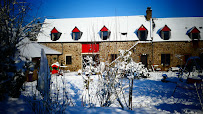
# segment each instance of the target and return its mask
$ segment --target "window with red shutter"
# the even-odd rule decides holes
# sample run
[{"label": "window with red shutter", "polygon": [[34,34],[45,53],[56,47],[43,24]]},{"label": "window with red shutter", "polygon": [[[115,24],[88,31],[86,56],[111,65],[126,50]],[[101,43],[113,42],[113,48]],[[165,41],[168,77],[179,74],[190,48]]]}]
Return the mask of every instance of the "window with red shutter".
[{"label": "window with red shutter", "polygon": [[83,32],[81,32],[76,26],[72,31],[72,39],[75,40],[79,40],[81,37]]},{"label": "window with red shutter", "polygon": [[60,37],[62,33],[61,33],[54,27],[51,32],[51,39],[52,41],[56,41],[59,40]]},{"label": "window with red shutter", "polygon": [[148,30],[143,26],[145,25],[141,25],[137,32],[138,32],[138,37],[140,41],[146,41],[147,40]]},{"label": "window with red shutter", "polygon": [[169,40],[171,35],[171,29],[166,25],[161,29],[160,33],[160,37],[164,40]]},{"label": "window with red shutter", "polygon": [[108,28],[104,26],[100,31],[100,36],[102,40],[107,40],[110,36],[111,31],[109,30],[108,29]]}]

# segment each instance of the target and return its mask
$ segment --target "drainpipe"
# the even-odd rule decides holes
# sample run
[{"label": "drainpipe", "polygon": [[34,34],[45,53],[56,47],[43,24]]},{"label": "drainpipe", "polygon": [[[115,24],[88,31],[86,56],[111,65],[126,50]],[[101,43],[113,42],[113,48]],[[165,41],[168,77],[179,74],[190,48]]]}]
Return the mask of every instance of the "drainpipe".
[{"label": "drainpipe", "polygon": [[151,17],[150,19],[150,34],[152,47],[152,59],[151,63],[153,66],[154,62],[154,56],[153,52],[154,54],[154,50],[153,47],[154,49],[153,42],[153,31],[152,33],[153,29],[152,25],[153,27],[153,21],[152,23],[153,19]]},{"label": "drainpipe", "polygon": [[[63,56],[63,43],[61,41],[62,51],[61,55]],[[59,57],[58,58],[59,60]],[[63,60],[63,62],[64,62],[64,61]]]},{"label": "drainpipe", "polygon": [[63,54],[63,43],[61,41],[62,51],[62,56]]}]

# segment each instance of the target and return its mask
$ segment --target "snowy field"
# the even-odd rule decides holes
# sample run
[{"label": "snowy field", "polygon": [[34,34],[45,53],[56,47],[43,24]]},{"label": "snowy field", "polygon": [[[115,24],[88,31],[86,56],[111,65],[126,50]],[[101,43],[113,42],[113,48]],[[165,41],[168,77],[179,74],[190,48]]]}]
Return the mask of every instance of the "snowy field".
[{"label": "snowy field", "polygon": [[[89,96],[87,96],[87,91],[84,85],[83,76],[78,76],[76,72],[70,72],[72,73],[67,73],[63,76],[52,75],[52,80],[51,90],[52,88],[51,95],[52,99],[59,101],[64,101],[64,99],[69,98],[69,106],[64,105],[63,103],[59,103],[59,105],[63,105],[65,113],[199,113],[197,114],[203,113],[197,94],[196,90],[189,84],[182,83],[178,84],[183,86],[177,88],[174,94],[173,93],[176,86],[176,82],[179,82],[175,72],[150,72],[150,78],[140,79],[134,79],[133,87],[133,91],[132,104],[133,110],[126,109],[126,107],[123,111],[116,100],[110,107],[100,107],[97,103],[97,99],[94,95],[96,94],[95,90],[97,89],[98,85],[98,76],[96,75],[90,76],[91,80],[89,88]],[[6,101],[0,103],[0,113],[32,113],[32,107],[29,102],[31,101],[30,99],[34,96],[39,100],[39,93],[36,89],[37,81],[33,82],[26,82],[24,86],[26,91],[22,91],[22,95],[18,99],[14,98],[10,98]],[[87,105],[84,107],[82,101],[86,98],[95,104],[91,107]],[[167,74],[169,82],[165,83],[161,81],[163,73]],[[124,96],[128,99],[129,88],[124,88]],[[123,79],[123,84],[127,85],[129,79]],[[122,102],[124,97],[122,97],[121,100]],[[189,85],[191,87],[186,89]],[[200,90],[199,93],[203,93]]]}]

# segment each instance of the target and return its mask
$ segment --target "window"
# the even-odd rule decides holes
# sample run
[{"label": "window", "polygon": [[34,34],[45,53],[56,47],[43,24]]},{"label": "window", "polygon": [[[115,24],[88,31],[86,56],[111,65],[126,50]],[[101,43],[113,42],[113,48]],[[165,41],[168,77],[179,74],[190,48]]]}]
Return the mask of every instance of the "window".
[{"label": "window", "polygon": [[161,38],[164,40],[169,40],[170,38],[171,33],[171,29],[166,25],[161,29],[160,34]]},{"label": "window", "polygon": [[111,33],[105,26],[100,30],[100,36],[102,40],[106,40],[110,37],[110,33]]},{"label": "window", "polygon": [[76,32],[72,33],[73,37],[71,37],[75,40],[79,40],[80,39],[82,35],[81,32]]},{"label": "window", "polygon": [[139,33],[138,33],[141,41],[146,41],[147,37],[147,31],[139,31]]},{"label": "window", "polygon": [[123,32],[125,33],[121,33],[121,35],[126,35],[127,37],[127,32]]},{"label": "window", "polygon": [[199,40],[200,38],[200,31],[195,27],[194,27],[190,29],[187,33],[189,37],[193,40]]},{"label": "window", "polygon": [[148,31],[142,24],[141,26],[138,30],[138,37],[140,41],[146,41],[147,39]]},{"label": "window", "polygon": [[147,59],[147,55],[145,54],[146,55],[141,55],[141,59],[140,57],[141,60],[139,61],[143,62],[141,63],[145,65],[146,68],[148,64]]},{"label": "window", "polygon": [[191,33],[191,38],[194,40],[198,40],[199,38],[199,33]]},{"label": "window", "polygon": [[82,34],[82,33],[76,26],[72,31],[72,39],[75,40],[79,40],[81,38]]},{"label": "window", "polygon": [[109,36],[108,31],[103,31],[102,33],[101,31],[101,36],[103,40],[107,40]]},{"label": "window", "polygon": [[117,54],[111,54],[111,62],[115,60],[117,58]]},{"label": "window", "polygon": [[60,37],[62,33],[58,32],[58,30],[54,27],[51,32],[51,39],[52,41],[56,41],[59,40]]},{"label": "window", "polygon": [[61,33],[52,33],[51,36],[51,40],[54,41],[60,40],[59,39],[61,35]]},{"label": "window", "polygon": [[170,31],[162,31],[163,36],[162,36],[164,40],[169,40],[170,36]]},{"label": "window", "polygon": [[169,66],[170,64],[170,54],[161,54],[161,63],[165,68],[165,66]]},{"label": "window", "polygon": [[71,65],[72,63],[72,57],[70,56],[66,56],[66,65]]}]

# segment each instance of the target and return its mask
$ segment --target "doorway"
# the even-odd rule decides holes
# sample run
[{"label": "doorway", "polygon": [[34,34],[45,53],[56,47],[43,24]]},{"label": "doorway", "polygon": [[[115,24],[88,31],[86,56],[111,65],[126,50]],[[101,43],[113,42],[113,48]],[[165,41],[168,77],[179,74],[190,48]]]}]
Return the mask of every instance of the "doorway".
[{"label": "doorway", "polygon": [[147,58],[147,54],[143,55],[141,55],[141,61],[143,65],[145,65],[146,68],[148,65]]}]

